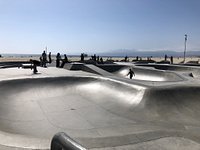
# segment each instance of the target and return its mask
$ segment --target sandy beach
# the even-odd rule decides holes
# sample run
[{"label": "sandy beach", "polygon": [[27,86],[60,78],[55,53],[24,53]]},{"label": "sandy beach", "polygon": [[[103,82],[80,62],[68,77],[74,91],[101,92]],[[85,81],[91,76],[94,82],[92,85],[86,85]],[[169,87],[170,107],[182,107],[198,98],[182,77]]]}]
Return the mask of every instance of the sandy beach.
[{"label": "sandy beach", "polygon": [[[35,60],[39,60],[39,56],[33,56],[29,55],[31,56],[17,56],[19,57],[11,56],[4,56],[0,58],[0,62],[8,62],[25,61],[25,62],[30,60],[31,59]],[[189,63],[198,63],[200,61],[200,57],[195,56],[197,57],[186,57],[186,61],[184,62]],[[102,57],[104,61],[108,60],[119,61],[123,61],[124,59],[124,57]],[[78,56],[68,56],[68,60],[72,62],[80,61],[80,57]],[[174,64],[178,64],[184,61],[183,57],[174,57],[173,60]],[[164,59],[164,57],[152,57],[151,60],[153,60],[157,62],[163,61]],[[137,59],[135,58],[137,57],[128,57],[128,61],[131,62]],[[89,60],[92,58],[88,56],[89,57],[85,57],[85,60]],[[55,61],[56,59],[56,57],[54,56],[52,56],[52,60]],[[147,60],[147,57],[142,57],[142,60]],[[170,58],[167,58],[168,61],[170,61]],[[63,56],[62,57],[63,59]]]}]

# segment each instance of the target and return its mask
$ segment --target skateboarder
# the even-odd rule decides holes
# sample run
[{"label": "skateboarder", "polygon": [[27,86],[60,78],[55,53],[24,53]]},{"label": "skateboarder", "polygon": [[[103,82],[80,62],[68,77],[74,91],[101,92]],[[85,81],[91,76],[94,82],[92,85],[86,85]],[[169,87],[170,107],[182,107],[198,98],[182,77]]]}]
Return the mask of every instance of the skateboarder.
[{"label": "skateboarder", "polygon": [[133,75],[135,76],[135,74],[132,69],[129,69],[129,74],[128,72],[127,76],[130,75],[130,79],[132,79]]},{"label": "skateboarder", "polygon": [[30,59],[31,64],[33,64],[31,68],[32,70],[33,68],[33,73],[36,74],[38,72],[37,67],[38,66],[40,66],[40,61],[36,60],[34,60]]}]

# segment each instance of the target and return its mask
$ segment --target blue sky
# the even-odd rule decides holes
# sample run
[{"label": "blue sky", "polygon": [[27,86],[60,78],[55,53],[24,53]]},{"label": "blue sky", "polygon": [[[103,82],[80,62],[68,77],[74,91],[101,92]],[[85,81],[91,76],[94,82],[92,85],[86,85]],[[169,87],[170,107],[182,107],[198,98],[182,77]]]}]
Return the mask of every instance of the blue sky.
[{"label": "blue sky", "polygon": [[173,50],[182,51],[184,48],[184,35],[188,33],[188,50],[200,50],[200,21],[199,17],[200,13],[200,0],[0,0],[0,53],[41,53],[46,47],[54,53],[60,52],[70,54],[78,54],[82,52],[91,53],[95,53],[119,49],[152,50]]}]

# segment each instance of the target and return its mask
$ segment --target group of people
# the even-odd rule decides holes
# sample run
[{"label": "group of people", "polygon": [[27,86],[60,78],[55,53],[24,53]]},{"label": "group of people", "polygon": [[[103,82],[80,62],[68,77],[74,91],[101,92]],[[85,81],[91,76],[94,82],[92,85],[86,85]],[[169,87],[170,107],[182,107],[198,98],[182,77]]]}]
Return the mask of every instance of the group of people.
[{"label": "group of people", "polygon": [[[170,63],[173,64],[173,56],[171,56],[170,59]],[[165,61],[167,61],[168,56],[166,54],[165,57]]]},{"label": "group of people", "polygon": [[[48,66],[45,64],[50,63],[48,64],[52,63],[51,52],[49,52],[48,59],[49,57],[49,62],[47,59],[47,55],[45,51],[44,50],[40,58],[40,60],[41,64],[40,62],[41,65],[39,66],[47,68],[46,67]],[[66,54],[64,54],[64,58],[63,60],[60,54],[61,53],[57,53],[56,58],[56,67],[60,68],[58,67],[63,68],[64,66],[64,64],[69,62]]]},{"label": "group of people", "polygon": [[49,60],[47,60],[47,55],[45,51],[44,50],[40,58],[40,65],[41,67],[45,67],[46,69],[47,65],[45,64],[50,63],[52,62],[51,56],[51,52],[49,52],[48,57]]},{"label": "group of people", "polygon": [[51,53],[50,51],[48,55],[49,61],[47,59],[47,55],[45,51],[44,50],[40,58],[40,61],[36,60],[34,60],[30,59],[30,61],[32,65],[31,69],[33,69],[33,73],[36,74],[38,72],[37,67],[38,66],[45,67],[46,69],[47,65],[45,64],[53,62],[52,61],[51,57]]},{"label": "group of people", "polygon": [[95,61],[95,62],[103,64],[103,58],[98,56],[97,57],[95,53],[92,57],[91,55],[91,60]]},{"label": "group of people", "polygon": [[[47,59],[47,55],[45,51],[44,50],[40,58],[40,61],[34,60],[30,59],[32,60],[30,60],[33,65],[32,64],[33,68],[33,72],[35,75],[38,71],[37,70],[37,66],[45,67],[46,69],[47,65],[45,64],[50,63],[52,63],[51,52],[49,52],[48,56],[49,62]],[[66,54],[64,54],[64,59],[62,59],[60,53],[57,53],[56,58],[56,67],[59,68],[63,68],[66,62],[67,63],[69,62]],[[128,76],[129,74],[130,78],[131,80],[134,74],[135,77],[135,74],[133,70],[131,69],[129,69],[129,71],[127,75]],[[98,56],[97,58],[95,54],[93,57],[92,55],[92,59],[95,61],[99,61],[101,62],[102,61],[103,63],[103,59],[101,57],[100,60],[99,59],[99,58]],[[81,57],[81,61],[84,61],[84,55],[82,52]]]},{"label": "group of people", "polygon": [[[92,61],[103,64],[103,58],[98,56],[97,57],[95,53],[94,55],[92,55],[90,60],[94,60]],[[81,62],[84,62],[85,55],[86,57],[87,55],[83,53],[82,52],[80,58],[81,56]]]},{"label": "group of people", "polygon": [[[35,74],[39,71],[37,71],[37,66],[41,66],[42,67],[47,68],[47,63],[51,64],[52,62],[51,52],[50,51],[48,55],[48,59],[47,60],[47,55],[46,51],[43,51],[42,55],[40,57],[40,61],[36,60],[32,60],[32,58],[30,61],[32,65],[31,69],[33,69],[33,73]],[[66,54],[64,54],[64,59],[62,59],[60,53],[57,53],[56,58],[56,67],[61,68],[63,68],[66,62],[67,63],[69,62]]]},{"label": "group of people", "polygon": [[[63,68],[66,62],[67,64],[69,62],[66,54],[64,54],[64,59],[62,59],[60,53],[57,53],[56,58],[56,67],[59,68]],[[60,63],[61,63],[61,64],[60,65]]]}]

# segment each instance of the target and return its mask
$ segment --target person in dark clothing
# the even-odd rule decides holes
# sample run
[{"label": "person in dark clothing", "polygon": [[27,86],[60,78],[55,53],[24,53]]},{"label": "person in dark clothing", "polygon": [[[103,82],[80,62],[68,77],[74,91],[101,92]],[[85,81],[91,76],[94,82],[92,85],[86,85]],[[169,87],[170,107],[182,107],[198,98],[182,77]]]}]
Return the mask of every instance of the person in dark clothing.
[{"label": "person in dark clothing", "polygon": [[128,72],[127,76],[130,75],[130,79],[132,79],[133,75],[135,76],[135,74],[132,69],[129,69],[129,74]]},{"label": "person in dark clothing", "polygon": [[101,56],[100,61],[100,63],[103,64],[104,62],[103,63],[103,58]]},{"label": "person in dark clothing", "polygon": [[126,55],[124,61],[127,62],[128,58]]},{"label": "person in dark clothing", "polygon": [[62,63],[60,67],[63,68],[66,62],[67,63],[68,63],[68,59],[65,53],[64,55],[64,59],[62,59]]},{"label": "person in dark clothing", "polygon": [[173,56],[170,57],[171,63],[172,65],[173,63]]},{"label": "person in dark clothing", "polygon": [[167,61],[167,55],[165,55],[165,61]]},{"label": "person in dark clothing", "polygon": [[61,57],[60,53],[57,53],[56,60],[56,67],[60,67],[60,63]]},{"label": "person in dark clothing", "polygon": [[50,51],[48,56],[49,58],[49,64],[53,63],[52,62],[51,53]]},{"label": "person in dark clothing", "polygon": [[40,66],[43,67],[42,56],[40,56],[39,60],[40,58]]},{"label": "person in dark clothing", "polygon": [[101,61],[100,60],[100,57],[98,55],[97,57],[97,62]]},{"label": "person in dark clothing", "polygon": [[96,54],[94,54],[93,59],[95,62],[96,60]]},{"label": "person in dark clothing", "polygon": [[42,56],[42,66],[44,67],[48,67],[46,66],[47,60],[47,55],[45,51],[43,51]]},{"label": "person in dark clothing", "polygon": [[34,60],[30,59],[31,65],[32,66],[31,69],[33,69],[33,73],[36,74],[38,72],[37,67],[38,66],[40,66],[40,61],[36,60]]},{"label": "person in dark clothing", "polygon": [[83,63],[84,59],[84,53],[81,53],[81,60]]}]

